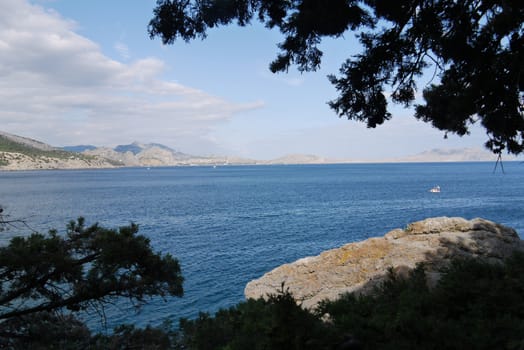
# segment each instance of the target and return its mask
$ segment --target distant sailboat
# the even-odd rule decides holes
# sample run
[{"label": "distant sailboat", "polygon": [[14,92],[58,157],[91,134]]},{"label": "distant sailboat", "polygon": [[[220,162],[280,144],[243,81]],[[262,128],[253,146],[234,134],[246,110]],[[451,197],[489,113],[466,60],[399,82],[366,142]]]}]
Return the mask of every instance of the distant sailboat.
[{"label": "distant sailboat", "polygon": [[435,186],[429,190],[429,192],[434,193],[440,193],[441,191],[441,190],[440,186],[436,185],[438,186]]}]

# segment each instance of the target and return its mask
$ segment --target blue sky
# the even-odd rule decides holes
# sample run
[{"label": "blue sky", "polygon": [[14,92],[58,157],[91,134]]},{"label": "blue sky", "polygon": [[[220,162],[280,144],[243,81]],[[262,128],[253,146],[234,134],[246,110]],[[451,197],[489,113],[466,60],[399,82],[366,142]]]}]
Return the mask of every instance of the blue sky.
[{"label": "blue sky", "polygon": [[336,96],[336,92],[325,76],[336,72],[345,58],[356,52],[358,43],[350,36],[325,42],[322,68],[318,72],[301,74],[292,68],[287,74],[272,74],[267,67],[278,51],[276,45],[282,39],[278,31],[269,31],[257,23],[245,28],[233,26],[210,31],[207,40],[163,46],[159,39],[149,40],[147,27],[156,1],[2,0],[0,15],[0,114],[1,130],[41,140],[56,146],[83,144],[110,146],[136,141],[161,143],[186,153],[206,155],[226,155],[265,159],[275,158],[287,154],[314,154],[328,158],[363,159],[377,160],[414,154],[433,148],[481,147],[486,138],[482,130],[474,129],[471,136],[462,138],[451,136],[444,141],[443,133],[413,118],[412,111],[397,107],[393,109],[393,120],[376,129],[366,129],[365,125],[339,118],[325,103]]}]

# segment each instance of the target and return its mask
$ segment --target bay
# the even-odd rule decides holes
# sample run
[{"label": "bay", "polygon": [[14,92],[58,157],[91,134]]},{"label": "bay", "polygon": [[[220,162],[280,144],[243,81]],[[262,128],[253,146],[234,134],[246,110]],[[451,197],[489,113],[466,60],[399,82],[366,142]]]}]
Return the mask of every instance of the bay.
[{"label": "bay", "polygon": [[[140,225],[140,233],[149,237],[155,250],[171,254],[179,259],[183,270],[185,295],[181,298],[153,299],[139,311],[123,300],[105,310],[109,328],[121,323],[158,324],[167,318],[176,322],[180,317],[195,317],[199,311],[213,312],[243,300],[243,289],[247,282],[282,264],[351,242],[382,235],[392,229],[405,227],[408,223],[430,217],[442,216],[481,217],[513,227],[522,236],[524,229],[524,164],[517,162],[504,162],[505,173],[493,171],[495,163],[473,163],[348,164],[330,165],[229,166],[209,167],[132,168],[95,170],[0,172],[0,204],[11,218],[23,218],[32,229],[43,232],[53,227],[64,233],[67,221],[83,216],[90,223],[98,222],[105,227],[117,227],[134,222]],[[28,229],[22,227],[1,233],[0,244],[5,244],[11,236],[30,233]],[[94,313],[86,316],[88,323],[95,329],[100,329],[101,315]],[[436,185],[441,187],[441,193],[430,193],[429,189]]]}]

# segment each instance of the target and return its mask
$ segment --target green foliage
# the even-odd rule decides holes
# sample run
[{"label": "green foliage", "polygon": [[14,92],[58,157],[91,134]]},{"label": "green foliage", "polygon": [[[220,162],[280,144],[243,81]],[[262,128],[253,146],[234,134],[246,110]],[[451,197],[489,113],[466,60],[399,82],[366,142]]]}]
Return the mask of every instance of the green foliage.
[{"label": "green foliage", "polygon": [[287,71],[291,65],[296,65],[300,71],[313,71],[319,68],[323,54],[319,47],[324,37],[341,37],[349,30],[355,33],[362,46],[362,51],[347,60],[341,67],[339,76],[332,75],[328,77],[339,93],[339,97],[328,103],[340,117],[366,122],[368,127],[375,127],[392,118],[388,105],[388,94],[392,102],[408,106],[414,102],[417,90],[417,80],[430,68],[437,79],[432,79],[423,92],[425,103],[416,106],[415,117],[429,123],[446,133],[467,134],[471,125],[479,121],[488,133],[487,147],[497,154],[505,150],[518,155],[524,150],[524,4],[518,0],[476,0],[466,1],[444,0],[407,0],[387,1],[365,0],[332,0],[328,2],[313,0],[223,0],[219,1],[199,0],[157,0],[154,16],[148,25],[151,38],[159,36],[166,45],[180,39],[187,41],[197,38],[205,38],[207,29],[236,22],[243,27],[256,17],[269,28],[277,27],[286,38],[278,46],[281,51],[269,67],[274,72]]},{"label": "green foliage", "polygon": [[202,312],[195,320],[181,319],[179,329],[174,329],[170,323],[142,329],[129,325],[117,327],[112,335],[92,335],[82,323],[70,316],[63,316],[52,313],[39,313],[26,317],[12,319],[2,331],[23,333],[23,338],[9,338],[11,349],[98,349],[112,350],[135,349],[220,349],[224,350],[243,349],[445,349],[524,349],[524,253],[517,253],[503,264],[490,264],[475,260],[456,260],[442,274],[442,278],[434,288],[429,289],[423,267],[416,268],[408,278],[402,278],[391,272],[386,282],[368,295],[348,294],[336,301],[324,301],[314,313],[302,309],[284,287],[280,292],[267,298],[242,302],[231,308],[218,311],[214,316]]},{"label": "green foliage", "polygon": [[524,253],[519,253],[508,259],[505,265],[496,265],[474,260],[456,260],[443,274],[441,279],[435,288],[431,290],[426,287],[426,276],[421,268],[416,269],[406,281],[392,275],[389,281],[371,295],[364,296],[346,295],[336,302],[324,302],[319,309],[319,313],[329,313],[335,328],[352,333],[363,345],[363,349],[522,349],[524,345]]},{"label": "green foliage", "polygon": [[8,246],[0,247],[0,349],[86,349],[109,350],[140,349],[253,349],[516,349],[524,349],[524,252],[516,253],[503,264],[491,264],[477,260],[455,260],[442,272],[441,278],[435,287],[429,288],[423,266],[418,266],[406,279],[391,271],[385,282],[366,295],[347,294],[335,301],[323,301],[314,312],[304,311],[283,285],[281,291],[264,299],[248,300],[230,308],[220,310],[213,316],[203,312],[194,320],[182,319],[177,330],[169,322],[157,327],[136,328],[132,325],[121,325],[111,334],[92,334],[82,321],[76,319],[74,312],[106,303],[117,297],[127,297],[139,303],[145,302],[145,297],[156,295],[182,295],[182,279],[177,261],[168,255],[152,253],[148,238],[137,234],[139,228],[133,224],[114,230],[94,225],[86,227],[83,218],[69,224],[67,234],[63,237],[54,232],[13,238]]},{"label": "green foliage", "polygon": [[185,349],[378,349],[524,349],[524,253],[517,253],[504,264],[490,264],[475,260],[456,260],[443,273],[440,281],[434,288],[428,289],[426,275],[422,267],[415,269],[408,278],[402,278],[390,271],[389,278],[369,295],[348,294],[336,301],[324,301],[314,313],[303,310],[286,290],[263,300],[249,300],[226,310],[221,310],[214,316],[202,313],[196,320],[182,320],[176,348]]},{"label": "green foliage", "polygon": [[[52,158],[65,159],[69,159],[73,158],[78,159],[92,159],[92,157],[56,149],[47,151],[32,147],[13,141],[6,137],[0,135],[0,152],[17,153],[23,154],[29,157],[34,158],[47,157]],[[0,165],[7,165],[7,160],[3,158],[0,158]]]},{"label": "green foliage", "polygon": [[24,350],[28,349],[37,350],[57,349],[64,350],[87,349],[93,343],[90,330],[80,321],[69,314],[65,315],[47,312],[40,312],[27,316],[16,317],[2,323],[0,327],[0,349]]},{"label": "green foliage", "polygon": [[214,317],[202,312],[196,320],[180,320],[181,336],[179,344],[182,348],[199,350],[210,349],[226,349],[230,350],[239,349],[283,349],[329,349],[332,341],[330,338],[333,332],[329,327],[318,318],[298,305],[289,292],[283,290],[278,294],[269,296],[267,301],[262,299],[256,300],[251,299],[234,307],[218,311]]},{"label": "green foliage", "polygon": [[159,327],[148,326],[143,329],[137,328],[132,325],[124,325],[117,327],[112,335],[107,336],[98,335],[92,338],[89,347],[94,349],[115,350],[139,349],[144,350],[174,349],[176,345],[176,333],[173,329],[171,323],[167,322]]},{"label": "green foliage", "polygon": [[27,337],[30,327],[12,327],[22,319],[32,325],[33,315],[46,315],[57,316],[66,309],[74,312],[94,307],[100,307],[116,298],[125,297],[138,305],[145,302],[145,298],[151,296],[183,296],[182,279],[179,262],[168,254],[162,255],[152,251],[149,240],[144,235],[138,235],[138,226],[134,224],[122,227],[117,230],[103,228],[96,224],[88,227],[84,226],[84,221],[81,217],[77,222],[72,221],[69,225],[65,236],[58,235],[56,231],[50,231],[47,235],[35,233],[27,237],[14,237],[7,246],[0,248],[0,335],[14,338]]}]

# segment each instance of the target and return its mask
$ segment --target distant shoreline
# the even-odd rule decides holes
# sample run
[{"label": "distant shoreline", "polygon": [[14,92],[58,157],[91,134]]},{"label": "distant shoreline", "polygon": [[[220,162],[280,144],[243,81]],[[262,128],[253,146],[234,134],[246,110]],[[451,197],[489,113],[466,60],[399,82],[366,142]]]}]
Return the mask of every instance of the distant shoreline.
[{"label": "distant shoreline", "polygon": [[[196,167],[203,168],[246,167],[252,166],[301,166],[346,165],[366,165],[397,164],[425,164],[478,163],[491,163],[495,166],[497,164],[495,160],[464,160],[460,161],[360,161],[312,163],[259,163],[247,164],[237,163],[219,165],[205,164],[177,164],[169,165],[147,166],[128,166],[76,167],[36,168],[26,168],[14,169],[0,167],[0,172],[24,172],[47,171],[68,171],[91,170],[104,170],[127,169],[138,169],[146,170],[166,168],[192,168]],[[503,160],[502,164],[507,163],[524,163],[524,160],[517,160]]]},{"label": "distant shoreline", "polygon": [[[441,149],[432,149],[408,156],[379,159],[345,159],[324,157],[313,154],[289,154],[269,160],[254,159],[236,156],[212,155],[203,156],[187,154],[157,143],[146,143],[134,142],[130,144],[117,146],[113,148],[88,145],[57,148],[36,140],[6,133],[0,131],[0,171],[46,170],[95,169],[129,167],[144,167],[200,166],[259,165],[346,164],[424,163],[477,162],[492,162],[497,165],[497,155],[479,148]],[[502,162],[519,161],[515,156],[505,155]]]}]

